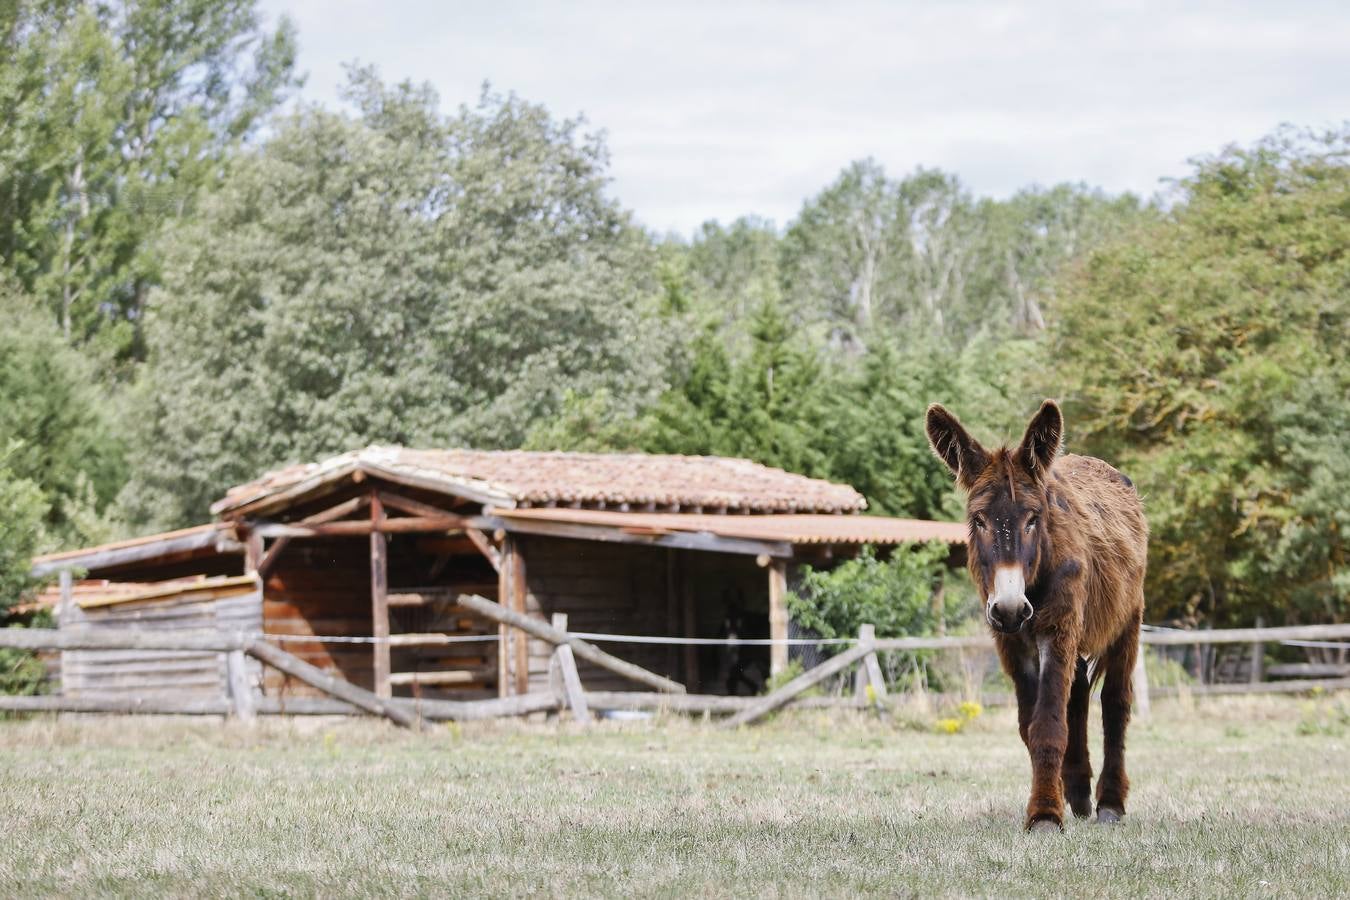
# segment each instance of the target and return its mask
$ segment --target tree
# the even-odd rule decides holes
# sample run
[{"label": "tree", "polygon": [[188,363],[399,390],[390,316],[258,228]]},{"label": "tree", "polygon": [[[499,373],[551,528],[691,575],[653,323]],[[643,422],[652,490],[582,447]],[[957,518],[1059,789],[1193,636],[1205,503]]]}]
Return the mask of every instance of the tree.
[{"label": "tree", "polygon": [[139,463],[122,500],[133,520],[166,524],[197,519],[224,489],[283,462],[311,459],[375,442],[447,446],[519,446],[530,423],[552,415],[569,389],[589,394],[603,389],[629,410],[658,394],[666,364],[665,337],[657,326],[658,289],[648,276],[652,253],[645,237],[606,193],[607,154],[600,138],[582,134],[579,122],[553,120],[543,108],[485,90],[477,106],[443,117],[430,90],[406,85],[386,89],[370,70],[356,70],[348,93],[359,117],[307,109],[282,122],[262,148],[237,160],[221,189],[203,204],[200,218],[166,243],[165,287],[151,298],[150,363],[137,389]]},{"label": "tree", "polygon": [[[47,540],[60,546],[108,536],[102,518],[125,478],[125,458],[105,392],[97,386],[95,366],[87,356],[67,345],[55,325],[28,297],[0,285],[0,441],[0,463],[16,485],[33,486],[39,491]],[[26,532],[28,528],[19,521],[14,527]]]},{"label": "tree", "polygon": [[1317,138],[1284,132],[1247,149],[1232,148],[1200,163],[1181,185],[1181,201],[1165,221],[1095,253],[1061,286],[1050,352],[1052,384],[1063,386],[1070,429],[1078,432],[1079,446],[1115,462],[1137,481],[1152,525],[1148,615],[1249,624],[1258,613],[1271,622],[1344,618],[1350,590],[1345,538],[1350,531],[1350,456],[1344,438],[1350,418],[1350,260],[1344,250],[1350,243],[1350,132]]},{"label": "tree", "polygon": [[0,135],[0,257],[22,286],[48,308],[69,341],[98,340],[122,358],[137,355],[146,297],[160,276],[153,242],[169,223],[180,221],[203,186],[213,183],[230,153],[248,138],[293,84],[294,34],[286,19],[272,33],[262,30],[255,0],[130,0],[94,3],[78,0],[18,0],[0,8],[0,117],[6,124]]}]

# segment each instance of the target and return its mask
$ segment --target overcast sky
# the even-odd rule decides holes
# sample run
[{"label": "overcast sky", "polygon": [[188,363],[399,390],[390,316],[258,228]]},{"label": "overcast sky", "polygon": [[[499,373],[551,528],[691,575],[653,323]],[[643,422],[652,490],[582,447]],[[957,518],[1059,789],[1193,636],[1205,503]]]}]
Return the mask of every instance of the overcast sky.
[{"label": "overcast sky", "polygon": [[1072,180],[1151,196],[1164,178],[1185,174],[1188,158],[1259,138],[1284,122],[1327,128],[1350,119],[1350,3],[1285,1],[1239,3],[721,2],[367,2],[363,0],[262,0],[268,15],[287,14],[298,24],[305,99],[334,104],[344,61],[375,63],[386,80],[428,81],[438,90],[446,110],[476,100],[483,82],[546,105],[557,117],[581,115],[608,134],[615,194],[650,228],[687,234],[704,221],[756,214],[784,225],[851,160],[872,156],[896,176],[922,165],[954,171],[975,193],[1004,196],[1023,186]]}]

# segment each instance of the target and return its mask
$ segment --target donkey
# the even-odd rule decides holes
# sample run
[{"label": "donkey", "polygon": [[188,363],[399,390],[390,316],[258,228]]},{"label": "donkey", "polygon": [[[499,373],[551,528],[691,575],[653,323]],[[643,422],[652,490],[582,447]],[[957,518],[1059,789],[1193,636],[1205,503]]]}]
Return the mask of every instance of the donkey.
[{"label": "donkey", "polygon": [[1064,424],[1060,408],[1049,399],[1039,407],[1018,446],[988,450],[971,437],[955,416],[936,403],[927,409],[926,430],[932,448],[967,493],[968,568],[982,598],[1003,670],[1015,685],[1020,733],[1032,763],[1032,786],[1024,823],[1027,831],[1062,831],[1065,796],[1076,817],[1091,816],[1091,771],[1087,738],[1088,705],[1092,687],[1101,677],[1105,761],[1096,786],[1097,823],[1115,823],[1124,816],[1129,785],[1124,761],[1125,735],[1131,712],[1133,676],[1143,612],[1148,530],[1140,500],[1130,479],[1098,458],[1059,454]]}]

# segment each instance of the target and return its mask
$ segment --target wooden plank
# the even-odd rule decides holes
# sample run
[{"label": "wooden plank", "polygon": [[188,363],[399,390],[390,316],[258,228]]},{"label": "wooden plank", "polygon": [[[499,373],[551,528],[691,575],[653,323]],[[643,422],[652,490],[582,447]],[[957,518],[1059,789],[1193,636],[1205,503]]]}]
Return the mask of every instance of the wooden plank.
[{"label": "wooden plank", "polygon": [[67,569],[81,569],[90,572],[212,548],[219,554],[237,555],[245,553],[245,547],[233,539],[229,531],[222,527],[207,529],[185,529],[158,540],[151,540],[120,546],[109,546],[102,549],[92,548],[88,551],[64,554],[60,558],[40,560],[33,565],[30,571],[34,577],[42,577]]},{"label": "wooden plank", "polygon": [[444,508],[425,503],[385,489],[374,491],[386,508],[396,509],[411,516],[436,518],[455,514]]},{"label": "wooden plank", "polygon": [[59,629],[2,628],[0,632],[0,647],[35,650],[193,650],[223,652],[246,647],[250,639],[243,632],[210,630],[183,630],[168,632],[121,629]]},{"label": "wooden plank", "polygon": [[187,698],[177,697],[122,696],[110,697],[73,697],[58,695],[18,696],[0,695],[0,710],[12,712],[50,712],[175,714],[180,715],[228,715],[231,705],[221,697]]},{"label": "wooden plank", "polygon": [[1294,663],[1290,664],[1279,664],[1270,666],[1267,671],[1268,676],[1278,678],[1330,678],[1350,676],[1350,664],[1312,663]]},{"label": "wooden plank", "polygon": [[335,677],[260,639],[249,642],[247,651],[263,662],[323,692],[374,714],[383,716],[405,727],[416,728],[420,727],[416,716],[388,699],[358,687],[343,679]]},{"label": "wooden plank", "polygon": [[1264,642],[1273,642],[1285,640],[1315,640],[1350,637],[1350,623],[1333,624],[1191,631],[1156,631],[1146,630],[1141,633],[1141,642],[1150,645],[1173,645]]},{"label": "wooden plank", "polygon": [[[784,642],[788,637],[788,613],[786,603],[786,561],[781,559],[771,561],[768,567],[769,625],[771,639]],[[770,677],[780,675],[787,668],[789,656],[787,644],[772,644],[770,648]]]},{"label": "wooden plank", "polygon": [[447,514],[443,516],[387,518],[381,520],[378,524],[362,521],[342,521],[312,525],[265,522],[255,523],[252,532],[267,538],[289,537],[294,538],[362,536],[375,532],[396,533],[444,532],[471,527],[482,522],[478,517],[466,517]]},{"label": "wooden plank", "polygon": [[406,672],[390,673],[388,680],[391,685],[440,685],[469,683],[478,680],[477,673],[461,669],[448,671]]},{"label": "wooden plank", "polygon": [[254,721],[256,715],[253,686],[249,682],[246,657],[242,650],[234,650],[226,654],[227,681],[232,712],[236,718],[245,723]]},{"label": "wooden plank", "polygon": [[564,643],[556,648],[555,653],[562,677],[564,692],[568,706],[571,710],[575,721],[582,724],[589,724],[592,720],[580,679],[571,647]]},{"label": "wooden plank", "polygon": [[490,619],[513,626],[555,645],[567,644],[572,647],[576,656],[636,681],[671,693],[685,693],[684,686],[630,663],[615,657],[586,642],[567,633],[558,631],[547,624],[503,607],[496,603],[473,595],[463,595],[459,598],[462,605]]},{"label": "wooden plank", "polygon": [[486,529],[500,528],[510,533],[529,534],[603,542],[623,543],[659,547],[739,554],[757,556],[761,554],[776,558],[788,558],[792,556],[792,545],[787,542],[755,540],[720,536],[704,532],[671,532],[663,534],[641,534],[617,527],[559,522],[536,519],[516,519],[504,516],[488,517],[492,522]]},{"label": "wooden plank", "polygon": [[732,728],[747,724],[780,708],[799,694],[829,677],[862,660],[867,654],[875,652],[876,646],[870,643],[860,643],[849,649],[831,658],[767,695],[758,699],[752,704],[722,723],[724,727]]},{"label": "wooden plank", "polygon": [[[387,535],[377,530],[371,530],[370,535],[370,560],[372,635],[377,639],[373,645],[374,691],[378,697],[387,699],[393,695],[389,678],[391,653],[389,644],[380,639],[389,637],[390,630],[389,608],[387,603],[388,573]],[[371,525],[378,526],[384,518],[383,508],[378,494],[371,495]]]},{"label": "wooden plank", "polygon": [[1151,698],[1146,666],[1144,649],[1142,645],[1138,650],[1136,661],[1132,674],[1133,706],[1142,719],[1148,719],[1151,715]]}]

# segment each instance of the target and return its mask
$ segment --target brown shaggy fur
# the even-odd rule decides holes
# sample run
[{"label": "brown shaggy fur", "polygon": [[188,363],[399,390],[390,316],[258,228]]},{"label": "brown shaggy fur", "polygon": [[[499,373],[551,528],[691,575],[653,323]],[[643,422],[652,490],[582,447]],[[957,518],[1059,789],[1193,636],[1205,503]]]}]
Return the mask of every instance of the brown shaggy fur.
[{"label": "brown shaggy fur", "polygon": [[952,414],[936,403],[927,410],[927,432],[934,451],[951,469],[966,492],[969,526],[968,569],[988,605],[996,567],[1021,567],[1028,619],[1019,625],[1003,621],[992,605],[986,606],[1002,666],[1014,684],[1019,710],[1019,730],[1032,758],[1032,788],[1025,821],[1028,830],[1044,822],[1062,828],[1065,795],[1076,816],[1091,815],[1090,786],[1092,774],[1087,745],[1087,708],[1093,682],[1104,676],[1102,693],[1105,760],[1096,790],[1098,821],[1115,821],[1124,815],[1129,783],[1124,766],[1124,743],[1132,699],[1131,684],[1143,611],[1148,529],[1141,502],[1129,479],[1099,458],[1059,454],[1063,424],[1059,406],[1046,400],[1016,447],[987,450],[971,437]]}]

